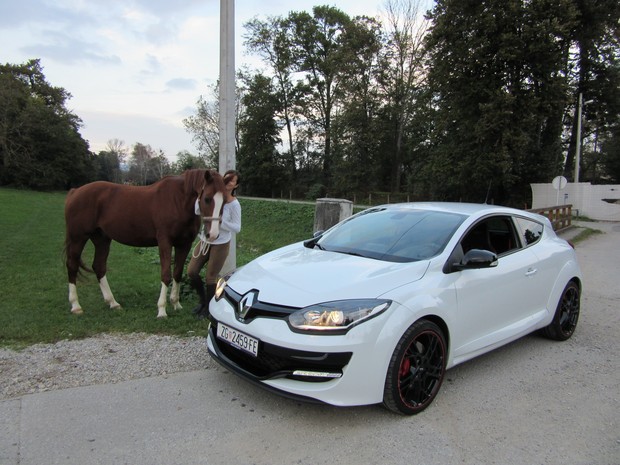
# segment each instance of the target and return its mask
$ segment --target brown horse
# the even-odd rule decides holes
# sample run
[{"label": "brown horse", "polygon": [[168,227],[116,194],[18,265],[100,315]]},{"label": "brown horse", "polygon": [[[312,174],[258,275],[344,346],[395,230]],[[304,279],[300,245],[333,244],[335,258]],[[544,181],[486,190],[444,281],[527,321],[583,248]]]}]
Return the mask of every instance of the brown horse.
[{"label": "brown horse", "polygon": [[[168,288],[172,280],[170,302],[175,310],[182,308],[179,302],[179,286],[187,256],[200,227],[201,215],[210,240],[214,240],[219,234],[219,220],[222,211],[225,188],[221,174],[214,170],[189,170],[178,176],[168,176],[149,186],[129,186],[100,181],[87,184],[68,193],[65,204],[66,237],[65,250],[69,284],[69,299],[72,313],[79,314],[83,312],[77,297],[76,279],[80,268],[87,270],[81,258],[86,242],[90,240],[95,248],[92,270],[96,275],[105,301],[113,309],[120,308],[111,291],[106,278],[107,260],[112,240],[129,246],[144,247],[158,246],[161,266],[161,288],[158,304],[158,318],[166,317],[166,299]],[[173,246],[175,250],[174,272],[171,277],[171,260]],[[194,210],[199,204],[200,213]]]}]

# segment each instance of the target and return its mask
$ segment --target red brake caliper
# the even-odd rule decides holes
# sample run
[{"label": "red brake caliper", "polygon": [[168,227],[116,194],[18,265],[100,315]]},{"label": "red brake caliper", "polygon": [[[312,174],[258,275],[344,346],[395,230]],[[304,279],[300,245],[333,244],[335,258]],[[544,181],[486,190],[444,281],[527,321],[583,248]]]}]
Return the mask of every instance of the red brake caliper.
[{"label": "red brake caliper", "polygon": [[399,377],[401,378],[406,375],[410,370],[411,364],[410,360],[407,358],[402,361],[399,372]]}]

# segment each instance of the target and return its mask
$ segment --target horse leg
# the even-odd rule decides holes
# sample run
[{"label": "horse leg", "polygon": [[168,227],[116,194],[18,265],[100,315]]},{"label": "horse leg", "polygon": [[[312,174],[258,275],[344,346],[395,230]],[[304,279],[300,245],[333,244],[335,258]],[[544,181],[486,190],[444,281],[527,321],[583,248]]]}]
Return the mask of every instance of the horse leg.
[{"label": "horse leg", "polygon": [[167,291],[172,279],[170,270],[171,262],[171,254],[172,246],[166,239],[158,239],[161,270],[161,287],[160,294],[157,305],[158,309],[157,318],[167,318],[166,307],[166,303]]},{"label": "horse leg", "polygon": [[71,313],[80,315],[84,312],[79,302],[78,297],[76,283],[81,260],[81,254],[88,238],[81,239],[83,240],[75,241],[67,240],[66,249],[66,264],[68,276],[69,288],[69,301],[71,305]]},{"label": "horse leg", "polygon": [[111,310],[121,309],[121,305],[115,300],[106,277],[107,267],[107,259],[110,251],[111,239],[103,235],[99,235],[91,238],[95,248],[95,252],[93,262],[93,270],[97,277],[104,300],[109,306]]},{"label": "horse leg", "polygon": [[172,284],[170,296],[170,302],[173,307],[174,310],[180,310],[184,307],[180,304],[180,282],[177,281],[173,279]]},{"label": "horse leg", "polygon": [[160,295],[157,303],[158,311],[157,318],[159,319],[163,318],[167,318],[166,307],[166,301],[168,286],[162,282],[161,285]]},{"label": "horse leg", "polygon": [[175,310],[181,310],[182,306],[180,303],[180,285],[185,264],[185,262],[191,248],[192,244],[180,246],[175,247],[175,261],[173,273],[172,289],[170,296],[170,302]]}]

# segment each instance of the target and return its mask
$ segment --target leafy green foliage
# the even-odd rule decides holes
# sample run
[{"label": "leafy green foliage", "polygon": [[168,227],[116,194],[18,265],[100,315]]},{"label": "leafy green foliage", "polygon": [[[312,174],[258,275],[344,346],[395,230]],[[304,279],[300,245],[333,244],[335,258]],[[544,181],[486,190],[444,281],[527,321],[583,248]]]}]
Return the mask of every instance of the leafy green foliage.
[{"label": "leafy green foliage", "polygon": [[567,77],[563,70],[570,45],[570,33],[577,15],[570,1],[543,4],[517,0],[484,2],[445,0],[437,2],[432,14],[434,25],[427,44],[430,56],[430,87],[436,127],[433,137],[438,143],[432,154],[425,174],[435,180],[444,172],[444,181],[437,193],[439,197],[466,200],[483,201],[488,190],[497,202],[521,202],[529,191],[529,183],[550,180],[560,169],[561,114],[568,102]]},{"label": "leafy green foliage", "polygon": [[[292,11],[283,16],[247,22],[246,49],[262,58],[264,73],[246,70],[237,81],[237,155],[246,195],[277,196],[281,191],[299,198],[314,198],[317,191],[333,197],[361,198],[378,191],[425,200],[485,200],[518,206],[528,204],[531,182],[548,182],[563,171],[571,179],[577,142],[577,95],[584,96],[581,150],[582,181],[608,182],[617,178],[617,131],[620,126],[620,80],[618,29],[620,5],[616,0],[437,0],[423,21],[422,0],[387,0],[382,17],[351,16],[333,6],[315,6],[311,12]],[[208,99],[199,97],[196,114],[183,121],[198,148],[199,156],[181,152],[175,165],[145,144],[136,144],[129,158],[119,143],[94,156],[78,133],[81,121],[64,107],[71,94],[46,82],[38,59],[25,64],[0,66],[0,184],[40,189],[63,189],[97,179],[148,184],[167,174],[193,167],[216,166],[219,136],[217,85],[210,86]]]},{"label": "leafy green foliage", "polygon": [[248,89],[242,100],[245,109],[245,113],[239,122],[239,130],[241,134],[241,141],[238,156],[239,163],[238,168],[243,175],[242,183],[245,189],[253,195],[270,197],[280,190],[284,184],[284,171],[277,148],[280,141],[279,132],[281,128],[276,124],[275,114],[280,110],[280,105],[270,80],[261,75],[255,75],[248,84]]},{"label": "leafy green foliage", "polygon": [[[78,294],[85,313],[80,316],[72,315],[69,310],[67,278],[63,255],[64,235],[64,193],[46,193],[0,188],[0,278],[3,296],[0,302],[0,345],[18,347],[35,343],[87,337],[102,332],[143,332],[159,334],[190,335],[206,335],[207,323],[195,319],[190,310],[198,301],[190,287],[183,282],[181,291],[183,310],[175,311],[168,306],[168,319],[156,320],[156,304],[160,289],[160,270],[157,248],[132,248],[113,242],[108,262],[108,280],[116,298],[124,306],[122,310],[111,311],[104,302],[95,275],[86,273],[78,279]],[[261,254],[282,246],[311,236],[314,210],[312,205],[241,199],[243,214],[242,232],[237,236],[237,265],[241,266]],[[93,249],[90,242],[85,249],[84,260],[87,265],[92,262]]]},{"label": "leafy green foliage", "polygon": [[81,122],[79,118],[64,107],[71,95],[62,88],[52,86],[46,82],[39,60],[31,60],[22,65],[0,65],[0,184],[37,189],[63,189],[85,183],[94,178],[94,167],[88,145],[78,132]]}]

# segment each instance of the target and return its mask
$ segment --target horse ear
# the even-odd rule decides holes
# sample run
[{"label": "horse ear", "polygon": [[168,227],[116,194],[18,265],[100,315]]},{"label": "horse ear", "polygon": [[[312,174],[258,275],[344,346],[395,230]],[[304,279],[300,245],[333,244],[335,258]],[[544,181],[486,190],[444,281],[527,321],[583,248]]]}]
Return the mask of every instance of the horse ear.
[{"label": "horse ear", "polygon": [[213,180],[213,175],[211,171],[212,170],[206,169],[208,170],[205,170],[204,178],[207,183],[211,183]]}]

